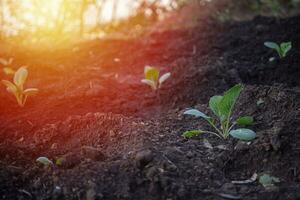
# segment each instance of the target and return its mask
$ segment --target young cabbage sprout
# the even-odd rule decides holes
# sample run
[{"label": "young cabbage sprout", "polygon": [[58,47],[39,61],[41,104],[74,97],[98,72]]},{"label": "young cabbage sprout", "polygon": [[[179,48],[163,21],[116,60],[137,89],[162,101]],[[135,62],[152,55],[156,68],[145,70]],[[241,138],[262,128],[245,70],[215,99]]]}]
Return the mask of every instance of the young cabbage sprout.
[{"label": "young cabbage sprout", "polygon": [[[249,116],[240,117],[236,120],[232,122],[232,114],[234,106],[243,88],[242,84],[237,84],[225,92],[223,96],[214,96],[210,98],[209,103],[209,107],[215,115],[217,119],[210,117],[196,109],[189,109],[184,112],[185,115],[191,115],[196,117],[205,119],[214,130],[213,131],[199,130],[186,131],[183,135],[186,138],[190,138],[199,135],[203,133],[207,133],[212,134],[220,138],[227,139],[230,134],[233,137],[241,140],[248,141],[252,140],[256,137],[256,133],[249,129],[241,128],[233,130],[235,125],[251,125],[253,122],[253,118]],[[217,120],[220,123],[216,123]]]},{"label": "young cabbage sprout", "polygon": [[280,58],[282,58],[286,57],[287,53],[292,49],[292,42],[284,42],[280,44],[280,45],[274,42],[265,42],[264,45],[269,48],[275,50],[278,54]]},{"label": "young cabbage sprout", "polygon": [[26,81],[28,74],[28,72],[26,68],[24,67],[20,67],[15,73],[13,78],[13,82],[11,82],[7,80],[2,80],[2,82],[6,87],[8,92],[13,94],[15,97],[19,106],[23,108],[25,104],[28,97],[29,96],[35,95],[38,91],[38,89],[34,88],[32,88],[24,89],[24,85]]},{"label": "young cabbage sprout", "polygon": [[160,88],[161,88],[163,82],[165,82],[171,75],[171,73],[169,72],[164,74],[160,77],[159,78],[159,73],[160,73],[158,69],[157,69],[153,67],[147,66],[144,69],[144,71],[145,79],[142,79],[141,82],[148,85],[155,91]]}]

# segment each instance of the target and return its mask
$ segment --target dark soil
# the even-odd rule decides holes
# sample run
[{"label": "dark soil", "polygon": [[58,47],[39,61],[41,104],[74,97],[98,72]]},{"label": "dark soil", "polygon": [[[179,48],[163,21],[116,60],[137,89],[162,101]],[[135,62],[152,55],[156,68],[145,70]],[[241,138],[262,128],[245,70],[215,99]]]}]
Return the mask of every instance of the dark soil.
[{"label": "dark soil", "polygon": [[[74,48],[40,52],[19,50],[8,53],[2,49],[1,56],[15,56],[15,66],[27,65],[30,73],[29,81],[27,86],[38,87],[41,92],[35,97],[30,98],[24,108],[19,108],[11,95],[6,92],[4,86],[0,95],[0,199],[131,199],[135,200],[146,199],[263,199],[300,199],[300,128],[299,124],[300,92],[299,88],[300,62],[300,16],[284,19],[277,19],[258,17],[251,21],[221,24],[204,16],[194,28],[155,32],[136,39],[116,40],[110,39],[94,41],[78,45]],[[188,107],[194,107],[208,113],[207,102],[212,95],[219,94],[238,82],[244,83],[245,88],[236,107],[234,115],[252,115],[256,120],[252,128],[257,132],[257,138],[251,143],[239,142],[231,138],[225,141],[209,135],[187,140],[180,135],[186,130],[207,127],[204,121],[182,116],[182,111]],[[169,71],[173,74],[157,95],[139,81],[143,78],[143,67],[148,64],[159,67],[163,73]],[[278,56],[262,45],[265,40],[276,41],[293,41],[293,49],[285,59],[269,62],[269,58]],[[280,183],[270,190],[265,189],[258,181],[248,184],[234,184],[230,181],[248,179],[254,174],[267,173],[280,178]],[[52,160],[60,159],[62,164],[49,167],[40,166],[35,160],[41,156],[45,156]],[[257,105],[257,100],[263,100],[261,104]],[[1,79],[9,79],[2,74]],[[208,147],[207,140],[212,146]]]}]

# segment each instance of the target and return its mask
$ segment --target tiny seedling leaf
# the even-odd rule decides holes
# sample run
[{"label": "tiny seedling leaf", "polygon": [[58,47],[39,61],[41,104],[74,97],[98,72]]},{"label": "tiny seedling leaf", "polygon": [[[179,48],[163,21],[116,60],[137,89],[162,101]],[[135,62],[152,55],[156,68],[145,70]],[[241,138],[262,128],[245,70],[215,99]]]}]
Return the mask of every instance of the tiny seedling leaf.
[{"label": "tiny seedling leaf", "polygon": [[220,103],[223,97],[224,96],[214,96],[210,98],[209,102],[209,106],[210,108],[216,116],[220,117],[221,115],[219,108]]},{"label": "tiny seedling leaf", "polygon": [[151,81],[156,82],[158,80],[159,74],[159,70],[153,67],[147,66],[146,66],[144,70],[145,78],[145,79],[149,80],[153,80]]},{"label": "tiny seedling leaf", "polygon": [[290,42],[284,42],[280,44],[280,46],[282,57],[286,57],[287,53],[292,49],[292,43]]},{"label": "tiny seedling leaf", "polygon": [[191,131],[187,131],[182,134],[183,137],[186,138],[191,138],[199,135],[205,132],[201,131],[202,130],[189,130]]},{"label": "tiny seedling leaf", "polygon": [[27,88],[29,89],[25,89],[23,93],[24,95],[31,96],[37,94],[39,90],[35,88]]},{"label": "tiny seedling leaf", "polygon": [[280,179],[276,177],[271,176],[268,174],[264,174],[260,176],[259,179],[259,183],[263,185],[265,188],[270,187],[271,187],[275,184],[273,183],[279,183],[280,181]]},{"label": "tiny seedling leaf", "polygon": [[197,117],[201,117],[206,119],[210,119],[211,118],[207,116],[207,115],[196,109],[190,109],[188,110],[187,110],[182,114],[187,115],[191,115]]},{"label": "tiny seedling leaf", "polygon": [[233,137],[241,140],[248,141],[250,141],[254,139],[255,139],[256,135],[257,134],[253,131],[249,129],[241,128],[240,129],[232,130],[228,133]]},{"label": "tiny seedling leaf", "polygon": [[6,80],[2,80],[2,83],[7,87],[7,91],[13,94],[16,94],[18,90],[16,86],[12,83],[11,82]]},{"label": "tiny seedling leaf", "polygon": [[274,42],[265,42],[264,45],[269,48],[274,49],[279,52],[280,50],[280,48],[278,44]]},{"label": "tiny seedling leaf", "polygon": [[39,159],[38,157],[36,161],[46,166],[53,165],[53,162],[46,157],[39,157]]},{"label": "tiny seedling leaf", "polygon": [[20,67],[16,72],[14,76],[14,81],[15,85],[21,88],[22,90],[23,88],[23,86],[27,78],[28,74],[28,72],[26,68],[24,67]]},{"label": "tiny seedling leaf", "polygon": [[236,124],[239,125],[252,125],[254,121],[253,117],[249,116],[244,116],[242,117],[241,117],[236,120]]},{"label": "tiny seedling leaf", "polygon": [[169,72],[167,73],[166,73],[159,78],[159,85],[160,85],[165,81],[171,76],[171,73]]}]

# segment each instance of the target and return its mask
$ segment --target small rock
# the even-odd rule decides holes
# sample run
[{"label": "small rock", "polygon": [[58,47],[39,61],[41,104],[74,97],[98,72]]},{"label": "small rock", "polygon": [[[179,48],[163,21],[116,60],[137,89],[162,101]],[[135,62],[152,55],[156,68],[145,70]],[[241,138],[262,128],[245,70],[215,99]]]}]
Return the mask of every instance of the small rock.
[{"label": "small rock", "polygon": [[105,158],[105,156],[100,149],[89,146],[83,146],[81,149],[82,153],[86,159],[87,158],[92,159],[92,160],[97,161],[104,160]]},{"label": "small rock", "polygon": [[52,200],[63,200],[64,198],[63,192],[61,187],[57,186],[55,186],[52,193]]},{"label": "small rock", "polygon": [[56,160],[56,164],[59,166],[63,168],[72,168],[80,163],[81,163],[81,159],[79,154],[77,153],[69,153],[67,154],[66,154],[60,157]]},{"label": "small rock", "polygon": [[194,157],[194,153],[192,151],[188,151],[186,155],[188,157],[186,158],[190,158]]},{"label": "small rock", "polygon": [[143,150],[137,153],[135,157],[136,166],[141,169],[143,168],[153,160],[154,156],[152,151],[148,149],[149,150]]},{"label": "small rock", "polygon": [[242,141],[238,141],[238,142],[234,148],[234,149],[238,151],[242,151],[249,150],[250,147],[249,146],[246,142]]}]

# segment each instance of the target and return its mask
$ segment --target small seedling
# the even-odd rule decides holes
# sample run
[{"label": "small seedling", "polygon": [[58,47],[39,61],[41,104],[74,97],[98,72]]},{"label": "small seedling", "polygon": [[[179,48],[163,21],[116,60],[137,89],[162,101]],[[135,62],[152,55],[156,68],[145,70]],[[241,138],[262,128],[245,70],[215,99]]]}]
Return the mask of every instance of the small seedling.
[{"label": "small seedling", "polygon": [[11,82],[7,80],[2,80],[2,83],[7,87],[7,91],[13,94],[15,97],[19,106],[23,108],[25,104],[28,97],[29,96],[35,95],[38,91],[38,89],[34,88],[32,88],[24,89],[24,85],[26,81],[28,74],[28,72],[26,68],[25,67],[21,67],[16,71],[14,75],[13,82]]},{"label": "small seedling", "polygon": [[144,69],[144,71],[145,79],[142,79],[141,82],[148,85],[155,91],[161,87],[164,81],[165,82],[171,75],[171,73],[169,72],[164,74],[160,77],[159,78],[159,73],[160,73],[158,69],[157,69],[153,67],[147,66]]},{"label": "small seedling", "polygon": [[287,53],[292,49],[292,42],[284,42],[280,44],[280,45],[274,42],[265,42],[264,45],[269,48],[272,49],[276,50],[276,51],[278,54],[280,58],[282,58],[286,57]]},{"label": "small seedling", "polygon": [[259,178],[259,183],[261,184],[267,189],[274,186],[275,183],[279,183],[280,181],[280,179],[276,177],[274,177],[268,174],[262,174]]},{"label": "small seedling", "polygon": [[[238,84],[226,91],[223,96],[214,96],[210,98],[209,102],[209,106],[212,111],[216,116],[219,122],[217,125],[214,118],[208,116],[200,111],[196,109],[190,109],[184,112],[185,115],[191,115],[196,117],[205,119],[215,131],[197,130],[187,131],[182,135],[186,138],[190,138],[201,134],[206,133],[212,134],[220,138],[227,139],[230,134],[233,137],[241,140],[248,141],[252,140],[256,137],[256,133],[250,129],[242,128],[237,129],[233,130],[234,125],[251,125],[254,121],[252,117],[248,116],[240,117],[232,123],[232,114],[234,106],[243,88],[242,84]],[[219,129],[217,126],[219,123]]]},{"label": "small seedling", "polygon": [[39,159],[38,157],[36,161],[44,165],[45,166],[53,165],[53,162],[46,157],[39,157]]}]

